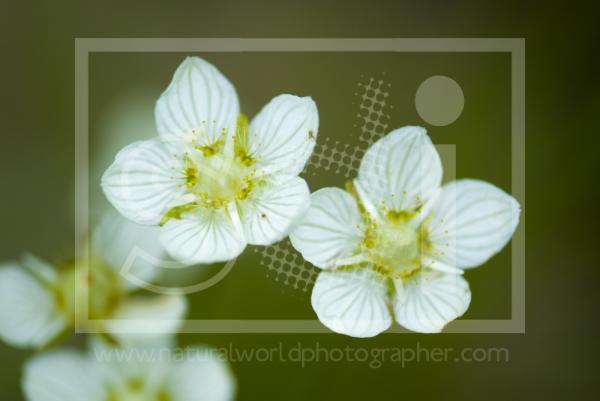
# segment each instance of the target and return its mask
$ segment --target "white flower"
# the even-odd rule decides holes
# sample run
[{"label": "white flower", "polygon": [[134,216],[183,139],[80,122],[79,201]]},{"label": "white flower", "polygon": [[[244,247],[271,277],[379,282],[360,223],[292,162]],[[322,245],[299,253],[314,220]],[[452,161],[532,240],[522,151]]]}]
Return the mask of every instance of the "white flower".
[{"label": "white flower", "polygon": [[[74,328],[77,315],[86,307],[90,321],[105,319],[110,321],[107,325],[86,327],[94,331],[103,332],[116,339],[120,333],[141,331],[148,332],[148,328],[142,328],[135,319],[155,319],[153,331],[157,333],[171,332],[177,329],[187,309],[187,303],[184,295],[143,295],[131,294],[137,289],[129,282],[124,280],[119,272],[134,247],[138,246],[150,252],[161,252],[157,234],[148,228],[128,221],[116,213],[107,214],[94,234],[89,249],[90,256],[87,270],[79,261],[64,263],[55,267],[31,255],[25,255],[20,262],[8,262],[0,265],[0,338],[12,345],[19,347],[43,347]],[[140,257],[130,267],[130,273],[149,281],[161,271]]]},{"label": "white flower", "polygon": [[309,201],[309,192],[306,182],[298,176],[313,150],[318,127],[318,115],[315,103],[308,97],[302,98],[290,95],[280,95],[271,100],[249,124],[245,116],[240,115],[237,94],[232,84],[212,65],[198,57],[189,57],[178,67],[170,84],[156,104],[155,114],[159,138],[136,142],[121,150],[103,176],[102,187],[109,201],[126,217],[140,224],[161,226],[163,245],[174,258],[188,264],[219,262],[236,258],[248,244],[264,245],[273,243],[285,237],[298,217],[305,211]]},{"label": "white flower", "polygon": [[372,337],[389,328],[393,316],[400,325],[417,332],[439,332],[449,322],[462,315],[470,305],[471,295],[468,284],[462,276],[463,270],[481,265],[507,244],[518,224],[520,208],[515,199],[490,183],[468,179],[451,182],[441,187],[442,168],[438,153],[422,127],[405,127],[394,131],[374,144],[366,153],[362,161],[357,179],[349,187],[350,193],[336,188],[324,188],[312,194],[310,208],[305,218],[290,235],[292,243],[305,259],[324,270],[319,275],[312,293],[312,305],[320,320],[333,331],[357,337]]},{"label": "white flower", "polygon": [[95,345],[93,352],[85,353],[66,349],[58,350],[35,357],[25,365],[22,385],[27,401],[217,401],[228,401],[233,399],[235,394],[235,380],[223,358],[218,356],[214,350],[206,347],[187,348],[184,355],[178,355],[164,347],[139,346],[124,348],[111,348]]}]

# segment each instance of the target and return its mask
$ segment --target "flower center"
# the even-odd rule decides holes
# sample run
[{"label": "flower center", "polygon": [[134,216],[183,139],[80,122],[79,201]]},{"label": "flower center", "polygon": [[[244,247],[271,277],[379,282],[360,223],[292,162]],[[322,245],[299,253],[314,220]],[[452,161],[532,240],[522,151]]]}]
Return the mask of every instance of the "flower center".
[{"label": "flower center", "polygon": [[55,298],[60,309],[68,319],[75,319],[75,313],[81,313],[86,307],[89,319],[99,319],[106,318],[118,306],[125,294],[125,290],[121,285],[121,281],[114,270],[104,264],[99,258],[91,256],[87,270],[78,263],[72,262],[64,265],[60,272],[61,278],[57,281],[59,285],[54,289]]},{"label": "flower center", "polygon": [[171,396],[165,388],[151,389],[143,379],[139,378],[131,378],[125,381],[124,385],[110,389],[106,401],[173,401]]},{"label": "flower center", "polygon": [[386,220],[380,223],[375,223],[371,222],[362,245],[365,253],[380,272],[390,275],[395,275],[401,277],[407,277],[412,273],[421,267],[421,254],[423,242],[423,237],[418,229],[414,228],[405,221]]},{"label": "flower center", "polygon": [[251,172],[238,159],[224,155],[223,153],[217,153],[210,156],[205,156],[186,169],[186,185],[198,198],[201,203],[213,206],[218,206],[243,197],[250,182],[249,176]]},{"label": "flower center", "polygon": [[404,222],[399,222],[385,221],[377,228],[373,249],[372,247],[371,254],[376,264],[402,276],[409,274],[420,266],[420,257],[419,236],[416,230]]},{"label": "flower center", "polygon": [[196,146],[184,155],[184,169],[185,185],[195,197],[193,201],[171,208],[161,219],[160,225],[163,225],[172,218],[180,219],[182,214],[194,211],[197,207],[212,208],[223,208],[232,202],[246,199],[255,187],[260,184],[260,178],[256,178],[256,169],[252,167],[256,160],[248,152],[248,121],[244,115],[240,115],[237,122],[236,134],[233,138],[233,149],[226,149],[224,143],[226,139],[222,138],[207,145]]}]

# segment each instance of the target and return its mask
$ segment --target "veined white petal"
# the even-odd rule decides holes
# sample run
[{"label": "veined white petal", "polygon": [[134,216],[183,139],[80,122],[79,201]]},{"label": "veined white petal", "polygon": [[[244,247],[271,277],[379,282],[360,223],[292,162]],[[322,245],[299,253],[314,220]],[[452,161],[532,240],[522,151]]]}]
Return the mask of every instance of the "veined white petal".
[{"label": "veined white petal", "polygon": [[425,224],[432,246],[430,257],[435,259],[444,264],[461,268],[469,268],[481,265],[498,252],[506,245],[512,236],[518,224],[520,212],[520,206],[514,198],[492,184],[477,180],[465,179],[452,182],[444,186]]},{"label": "veined white petal", "polygon": [[268,245],[283,239],[289,232],[293,225],[307,211],[310,201],[310,192],[305,180],[297,176],[280,175],[276,174],[267,178],[264,187],[258,188],[258,192],[248,199],[238,203],[240,210],[242,226],[248,243],[256,245]]},{"label": "veined white petal", "polygon": [[107,198],[122,215],[136,223],[153,225],[159,223],[161,218],[185,191],[185,181],[183,159],[173,155],[173,149],[160,139],[154,139],[143,141],[138,141],[126,147],[118,153],[113,163],[105,172],[102,178],[102,187]]},{"label": "veined white petal", "polygon": [[205,145],[213,143],[223,137],[224,131],[231,134],[235,133],[235,125],[239,112],[239,101],[234,87],[222,73],[213,65],[198,57],[187,57],[178,67],[169,86],[160,97],[156,104],[155,113],[157,128],[162,137],[172,139],[177,138],[191,140],[195,139],[198,145]]},{"label": "veined white petal", "polygon": [[353,182],[354,187],[359,199],[367,213],[369,214],[370,218],[376,222],[381,222],[383,217],[378,209],[373,202],[370,196],[362,186],[362,185],[358,179],[355,179]]},{"label": "veined white petal", "polygon": [[361,264],[359,263],[370,261],[370,258],[368,254],[364,253],[360,253],[346,258],[337,259],[335,262],[334,267],[340,267]]},{"label": "veined white petal", "polygon": [[267,104],[252,121],[249,128],[249,153],[257,162],[255,167],[259,170],[263,169],[269,172],[281,171],[293,175],[298,175],[303,169],[315,146],[319,122],[318,112],[315,102],[309,97],[299,97],[285,94],[276,97]]},{"label": "veined white petal", "polygon": [[407,126],[393,131],[383,138],[379,140],[368,149],[363,158],[359,169],[358,180],[367,195],[380,209],[384,207],[398,211],[414,211],[433,195],[440,185],[442,177],[442,168],[439,156],[424,128],[412,126]]},{"label": "veined white petal", "polygon": [[131,338],[131,334],[138,334],[143,335],[150,334],[163,335],[177,332],[181,325],[187,309],[187,301],[184,295],[155,295],[149,296],[147,295],[130,297],[121,303],[111,316],[105,327],[108,333],[115,334],[119,339],[119,334],[124,334],[123,338],[127,339]]},{"label": "veined white petal", "polygon": [[74,351],[60,350],[37,356],[30,360],[25,366],[22,387],[28,401],[105,401],[108,395],[102,383],[102,379],[94,365],[86,356]]},{"label": "veined white petal", "polygon": [[376,273],[363,268],[349,271],[324,271],[319,274],[312,293],[311,303],[320,321],[326,326],[333,331],[355,337],[372,337],[388,329],[391,324],[391,317],[387,303],[386,283]]},{"label": "veined white petal", "polygon": [[0,268],[0,337],[9,344],[19,347],[37,347],[45,345],[56,337],[67,325],[66,317],[62,315],[48,285],[35,278],[24,268],[16,264],[2,264]]},{"label": "veined white petal", "polygon": [[362,219],[356,201],[348,192],[337,188],[324,188],[312,193],[310,200],[310,208],[300,222],[290,234],[290,240],[295,249],[301,253],[304,259],[317,266],[323,268],[333,267],[337,261],[343,260],[353,256],[364,236]]},{"label": "veined white petal", "polygon": [[235,380],[228,366],[224,360],[224,356],[209,348],[204,347],[188,350],[190,356],[182,361],[173,364],[170,373],[168,377],[166,386],[173,401],[229,401],[234,399],[236,388]]},{"label": "veined white petal", "polygon": [[396,285],[397,292],[394,297],[393,306],[396,321],[404,327],[415,332],[430,333],[440,332],[447,323],[464,314],[468,308],[471,300],[471,294],[468,283],[461,275],[449,274],[429,270],[425,270],[403,283],[397,280]]},{"label": "veined white petal", "polygon": [[[117,272],[121,272],[123,268],[127,266],[127,274],[132,275],[143,282],[149,282],[160,273],[162,267],[154,264],[158,261],[169,259],[165,250],[160,242],[160,227],[138,225],[128,220],[112,209],[104,215],[99,225],[95,230],[92,237],[92,244],[94,253],[103,258],[107,265]],[[129,281],[125,283],[130,289],[138,287]]]},{"label": "veined white petal", "polygon": [[464,274],[464,270],[450,265],[445,264],[434,258],[425,256],[421,258],[421,265],[424,267],[430,268],[437,271],[445,273],[458,274]]},{"label": "veined white petal", "polygon": [[161,242],[171,256],[182,263],[190,264],[222,262],[236,258],[244,249],[247,243],[235,226],[232,222],[227,210],[222,208],[218,209],[199,208],[197,211],[186,213],[179,219],[171,219],[162,227]]}]

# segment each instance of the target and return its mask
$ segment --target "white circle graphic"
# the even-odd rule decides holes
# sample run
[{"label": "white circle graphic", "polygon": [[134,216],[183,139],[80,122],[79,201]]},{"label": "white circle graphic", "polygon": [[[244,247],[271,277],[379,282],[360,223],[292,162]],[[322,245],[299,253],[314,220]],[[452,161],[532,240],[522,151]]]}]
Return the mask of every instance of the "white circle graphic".
[{"label": "white circle graphic", "polygon": [[422,82],[417,91],[415,98],[416,109],[421,118],[428,123],[434,126],[446,126],[456,121],[463,111],[464,105],[464,94],[459,84],[448,76],[436,75],[428,78]]}]

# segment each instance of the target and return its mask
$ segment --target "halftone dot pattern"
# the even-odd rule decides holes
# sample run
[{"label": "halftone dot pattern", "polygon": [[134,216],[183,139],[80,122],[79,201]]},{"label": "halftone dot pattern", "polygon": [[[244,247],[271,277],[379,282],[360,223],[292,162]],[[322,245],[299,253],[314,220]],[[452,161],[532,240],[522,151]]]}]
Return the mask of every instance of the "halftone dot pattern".
[{"label": "halftone dot pattern", "polygon": [[325,138],[317,144],[309,162],[306,166],[304,172],[305,174],[314,176],[320,171],[331,171],[346,178],[350,178],[355,176],[361,159],[357,152],[351,148],[348,144],[343,144],[338,141],[334,141],[329,138]]},{"label": "halftone dot pattern", "polygon": [[273,278],[277,281],[294,288],[305,292],[314,284],[320,269],[305,261],[302,257],[293,247],[288,239],[275,244],[261,248],[255,248],[255,251],[259,252],[263,255],[260,264],[267,267],[267,277]]},{"label": "halftone dot pattern", "polygon": [[357,116],[360,123],[354,127],[358,127],[361,133],[359,138],[360,154],[361,159],[365,151],[376,141],[384,136],[387,132],[390,115],[386,112],[394,106],[387,105],[387,99],[389,95],[388,89],[391,88],[391,84],[385,82],[381,79],[370,77],[368,83],[358,83],[360,90],[355,95],[361,99]]},{"label": "halftone dot pattern", "polygon": [[385,135],[390,117],[387,111],[393,107],[386,104],[391,85],[383,80],[372,77],[364,82],[357,82],[358,90],[355,94],[359,101],[358,113],[356,115],[358,122],[354,125],[360,132],[358,146],[352,146],[326,138],[319,138],[312,155],[304,170],[304,174],[314,176],[320,171],[331,171],[348,179],[355,177],[357,173],[363,155],[370,145]]},{"label": "halftone dot pattern", "polygon": [[[353,146],[336,141],[329,138],[318,137],[317,144],[313,153],[303,172],[305,176],[314,176],[320,171],[331,171],[341,176],[340,187],[345,180],[356,177],[362,157],[367,149],[376,141],[386,134],[390,117],[388,111],[393,107],[386,103],[391,85],[383,80],[371,77],[357,83],[358,89],[355,95],[358,99],[358,111],[356,115],[358,122],[354,126],[360,132],[358,146]],[[295,289],[305,292],[314,284],[320,269],[305,261],[302,257],[292,246],[287,239],[276,244],[254,249],[262,255],[260,264],[267,267],[267,276]]]}]

